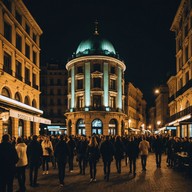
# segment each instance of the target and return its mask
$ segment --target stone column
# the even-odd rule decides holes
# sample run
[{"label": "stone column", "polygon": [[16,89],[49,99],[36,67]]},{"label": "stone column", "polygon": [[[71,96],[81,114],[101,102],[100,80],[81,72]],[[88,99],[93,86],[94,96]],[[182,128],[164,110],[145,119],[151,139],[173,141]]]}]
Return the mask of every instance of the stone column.
[{"label": "stone column", "polygon": [[91,128],[91,121],[87,119],[88,120],[84,120],[87,122],[85,122],[86,136],[91,136],[92,135]]},{"label": "stone column", "polygon": [[34,122],[33,125],[33,135],[39,135],[39,123]]},{"label": "stone column", "polygon": [[103,83],[105,83],[103,85],[104,89],[104,93],[103,100],[104,98],[103,104],[105,107],[109,107],[109,74],[108,67],[109,69],[108,64],[109,63],[104,63],[104,79]]},{"label": "stone column", "polygon": [[90,89],[91,85],[90,80],[90,63],[85,63],[85,99],[84,103],[85,107],[88,107],[86,108],[90,107],[91,103],[91,98]]},{"label": "stone column", "polygon": [[30,121],[24,121],[24,128],[23,126],[24,130],[24,135],[28,137],[29,135],[30,137],[30,129],[31,129],[30,125]]},{"label": "stone column", "polygon": [[12,136],[17,138],[18,136],[18,129],[19,123],[19,119],[15,118],[12,118]]},{"label": "stone column", "polygon": [[75,106],[75,73],[74,69],[75,71],[74,65],[71,69],[71,106],[72,112],[74,110]]},{"label": "stone column", "polygon": [[117,107],[120,109],[122,109],[122,70],[119,66],[118,68],[118,81],[117,86],[118,84],[117,88],[118,92],[117,101]]}]

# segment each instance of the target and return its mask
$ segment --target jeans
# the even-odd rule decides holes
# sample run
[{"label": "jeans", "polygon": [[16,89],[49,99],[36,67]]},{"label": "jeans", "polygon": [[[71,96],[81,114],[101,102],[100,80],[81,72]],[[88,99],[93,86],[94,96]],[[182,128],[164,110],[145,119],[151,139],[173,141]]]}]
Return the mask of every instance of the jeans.
[{"label": "jeans", "polygon": [[141,155],[141,162],[142,168],[145,172],[146,168],[147,155]]}]

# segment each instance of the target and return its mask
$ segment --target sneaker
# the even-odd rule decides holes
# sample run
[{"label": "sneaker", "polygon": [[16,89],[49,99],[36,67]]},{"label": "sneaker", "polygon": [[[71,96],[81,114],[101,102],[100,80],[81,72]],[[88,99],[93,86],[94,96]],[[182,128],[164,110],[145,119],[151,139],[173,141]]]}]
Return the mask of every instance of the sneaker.
[{"label": "sneaker", "polygon": [[93,179],[92,177],[90,180],[90,184],[93,180]]},{"label": "sneaker", "polygon": [[61,183],[60,186],[61,187],[63,187],[65,185]]},{"label": "sneaker", "polygon": [[46,173],[44,170],[42,174],[45,175]]},{"label": "sneaker", "polygon": [[94,178],[93,181],[96,182],[96,178]]},{"label": "sneaker", "polygon": [[73,171],[74,170],[70,170],[71,174]]},{"label": "sneaker", "polygon": [[46,175],[48,175],[48,173],[50,172],[46,171]]}]

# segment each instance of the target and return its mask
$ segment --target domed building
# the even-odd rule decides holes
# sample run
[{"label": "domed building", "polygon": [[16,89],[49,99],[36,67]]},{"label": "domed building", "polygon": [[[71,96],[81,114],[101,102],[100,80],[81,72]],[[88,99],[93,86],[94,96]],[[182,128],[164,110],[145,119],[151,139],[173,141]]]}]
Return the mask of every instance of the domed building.
[{"label": "domed building", "polygon": [[112,43],[100,36],[96,25],[94,35],[88,39],[81,42],[78,47],[71,60],[66,64],[66,68],[68,71],[68,111],[64,114],[67,118],[67,129],[69,135],[83,134],[89,136],[95,133],[95,134],[114,135],[120,135],[124,134],[126,114],[124,112],[124,72],[126,68],[125,64],[120,59]]}]

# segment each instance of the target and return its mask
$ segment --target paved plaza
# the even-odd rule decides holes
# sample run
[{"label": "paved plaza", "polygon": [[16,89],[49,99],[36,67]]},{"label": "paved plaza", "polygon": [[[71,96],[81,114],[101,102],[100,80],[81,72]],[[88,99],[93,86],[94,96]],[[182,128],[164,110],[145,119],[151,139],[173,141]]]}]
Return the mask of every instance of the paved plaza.
[{"label": "paved plaza", "polygon": [[[60,188],[57,173],[57,169],[52,169],[51,165],[50,163],[50,167],[49,175],[42,175],[42,171],[40,168],[38,180],[39,187],[33,188],[29,186],[29,179],[28,177],[29,173],[28,168],[26,172],[27,176],[26,184],[27,192],[65,192],[110,192],[171,192],[192,192],[192,178],[183,170],[178,171],[167,167],[166,164],[166,157],[167,156],[163,155],[161,168],[156,168],[155,159],[155,154],[149,154],[147,162],[147,171],[142,173],[140,158],[137,161],[137,174],[135,178],[133,175],[129,175],[129,168],[125,164],[124,159],[122,162],[122,174],[117,173],[115,166],[115,161],[112,162],[110,179],[107,183],[103,178],[103,169],[102,158],[99,162],[97,168],[97,181],[95,182],[89,183],[89,165],[86,169],[86,175],[78,175],[79,171],[76,161],[75,164],[74,172],[70,173],[67,165],[65,183],[63,188]],[[14,190],[15,192],[18,188],[17,180],[15,178],[14,185]]]}]

